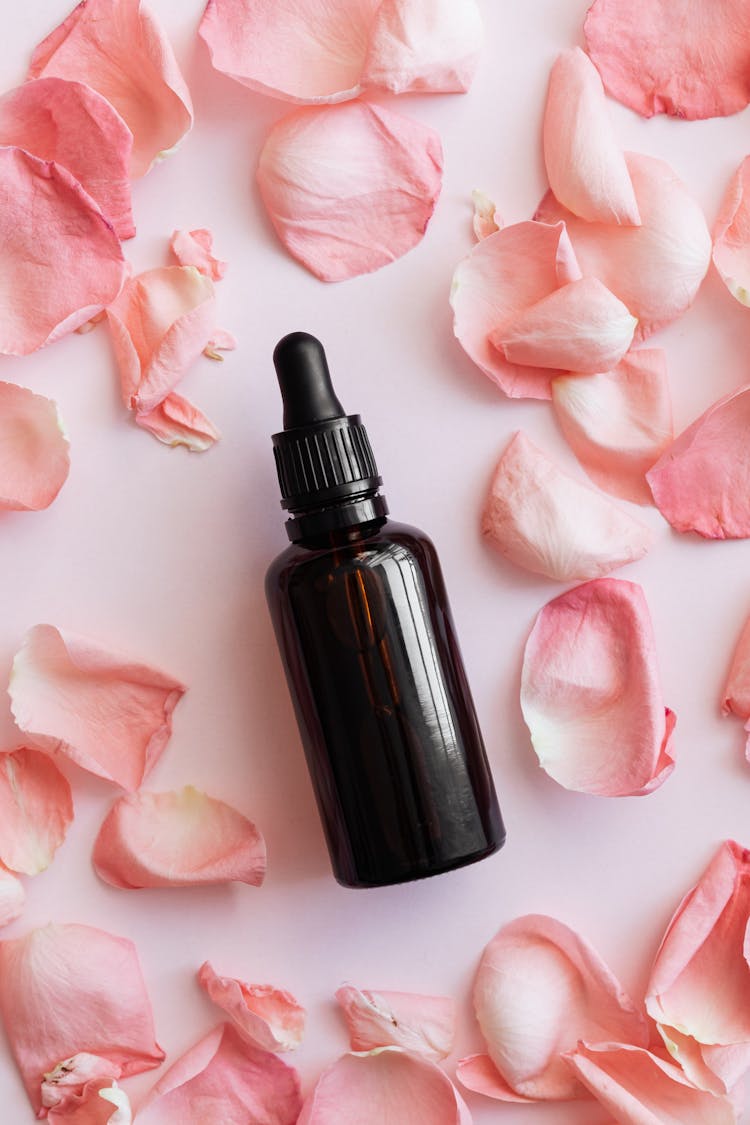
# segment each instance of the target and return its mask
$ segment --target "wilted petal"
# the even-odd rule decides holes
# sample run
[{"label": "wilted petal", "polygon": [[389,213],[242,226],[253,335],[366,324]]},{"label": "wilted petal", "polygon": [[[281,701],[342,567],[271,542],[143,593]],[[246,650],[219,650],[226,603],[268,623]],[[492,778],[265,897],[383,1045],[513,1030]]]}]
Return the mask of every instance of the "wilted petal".
[{"label": "wilted petal", "polygon": [[158,405],[148,412],[136,413],[135,420],[138,425],[153,434],[160,441],[170,446],[184,445],[193,452],[203,452],[210,448],[221,436],[220,432],[201,410],[189,401],[175,392],[171,392]]},{"label": "wilted petal", "polygon": [[663,705],[658,675],[654,637],[648,607],[640,586],[620,579],[597,579],[567,592],[547,604],[538,615],[525,649],[520,703],[540,765],[555,781],[569,789],[608,797],[645,795],[660,786],[675,765],[669,746],[675,718]]},{"label": "wilted petal", "polygon": [[22,914],[26,898],[23,885],[19,879],[9,871],[0,866],[0,927],[7,925],[16,919]]},{"label": "wilted petal", "polygon": [[631,350],[612,370],[588,376],[573,375],[557,377],[552,382],[552,398],[554,410],[564,436],[583,468],[599,487],[616,496],[641,504],[653,503],[645,474],[673,440],[671,399],[667,373],[665,353],[660,349]]},{"label": "wilted petal", "polygon": [[72,1094],[66,1102],[50,1110],[47,1120],[48,1125],[132,1125],[132,1112],[127,1094],[111,1078],[105,1079],[100,1078],[86,1084],[79,1093]]},{"label": "wilted petal", "polygon": [[722,711],[726,715],[731,713],[745,720],[745,728],[749,735],[746,747],[746,755],[750,762],[750,618],[746,622],[736,646],[722,700]]},{"label": "wilted petal", "polygon": [[297,1072],[272,1053],[255,1049],[244,1041],[229,1023],[216,1028],[178,1060],[155,1085],[138,1114],[137,1125],[202,1125],[208,1123],[261,1122],[265,1125],[296,1125],[301,1105],[300,1086]]},{"label": "wilted petal", "polygon": [[336,998],[342,1009],[349,1033],[351,1051],[365,1052],[384,1046],[397,1046],[420,1054],[435,1061],[442,1059],[452,1052],[455,1035],[456,1007],[452,998],[407,993],[363,991],[348,985],[337,989]]},{"label": "wilted petal", "polygon": [[472,201],[474,209],[473,222],[473,229],[476,239],[480,241],[502,228],[502,220],[498,214],[493,200],[484,193],[475,189],[472,193]]},{"label": "wilted petal", "polygon": [[617,507],[610,499],[564,473],[519,430],[511,441],[497,464],[482,516],[482,532],[503,555],[518,566],[560,581],[580,580],[603,575],[644,555],[651,545],[652,535],[648,528]]},{"label": "wilted petal", "polygon": [[34,1109],[40,1109],[43,1079],[59,1062],[81,1051],[108,1059],[120,1067],[123,1078],[158,1066],[165,1057],[154,1038],[152,1013],[135,947],[131,942],[85,925],[51,925],[32,931],[21,939],[0,941],[0,1009],[11,1048]]},{"label": "wilted petal", "polygon": [[142,176],[157,158],[173,148],[192,125],[192,108],[189,92],[179,69],[171,46],[158,20],[140,0],[87,0],[77,5],[70,14],[34,51],[28,78],[57,77],[84,83],[109,100],[134,135],[130,175]]},{"label": "wilted petal", "polygon": [[510,397],[550,398],[550,377],[558,372],[512,365],[492,344],[489,336],[524,310],[561,286],[578,279],[581,274],[563,222],[552,225],[535,222],[521,222],[504,228],[480,241],[457,267],[453,277],[450,299],[454,314],[454,334],[471,359]]},{"label": "wilted petal", "polygon": [[640,225],[640,217],[631,179],[622,153],[615,141],[601,80],[591,61],[579,47],[561,52],[552,68],[547,96],[543,129],[545,163],[550,186],[557,201],[585,220],[626,225]]},{"label": "wilted petal", "polygon": [[201,228],[190,231],[178,230],[174,231],[170,243],[170,248],[178,264],[185,266],[195,266],[201,273],[215,281],[221,280],[225,275],[227,266],[226,262],[215,257],[213,253],[213,236],[211,230]]},{"label": "wilted petal", "polygon": [[702,210],[673,171],[665,162],[650,156],[628,153],[625,158],[632,182],[641,219],[641,227],[629,227],[586,221],[572,214],[549,193],[544,198],[535,217],[544,222],[565,221],[577,257],[584,275],[597,277],[622,301],[639,321],[636,337],[642,339],[683,313],[693,301],[710,263],[711,239]]},{"label": "wilted petal", "polygon": [[54,402],[23,387],[10,383],[0,382],[0,509],[25,510],[40,510],[50,506],[67,478],[69,467],[69,446],[62,421]]},{"label": "wilted petal", "polygon": [[287,250],[315,275],[325,281],[342,280],[373,271],[397,259],[421,241],[434,209],[441,189],[443,165],[442,147],[438,134],[429,127],[374,104],[358,101],[345,105],[298,110],[277,122],[270,132],[261,153],[257,173],[261,196],[277,234]]},{"label": "wilted petal", "polygon": [[198,976],[199,983],[213,1002],[228,1014],[235,1028],[246,1041],[262,1050],[273,1052],[292,1050],[299,1046],[303,1036],[306,1016],[305,1010],[289,992],[266,985],[252,985],[236,978],[218,976],[208,961],[201,966]]},{"label": "wilted petal", "polygon": [[491,1060],[514,1093],[535,1100],[574,1099],[584,1094],[560,1053],[574,1048],[579,1039],[620,1039],[644,1045],[648,1042],[647,1023],[595,950],[571,929],[555,919],[541,915],[527,915],[503,927],[485,948],[474,985],[474,1005]]},{"label": "wilted petal", "polygon": [[66,779],[47,755],[31,748],[21,748],[12,752],[0,754],[0,861],[10,870],[32,876],[46,869],[51,862],[56,850],[63,842],[67,829],[73,818],[73,805],[70,787]]},{"label": "wilted petal", "polygon": [[99,1079],[111,1081],[121,1076],[121,1067],[110,1060],[85,1052],[79,1053],[58,1063],[49,1073],[45,1074],[41,1089],[41,1101],[45,1108],[60,1107],[63,1111],[74,1097],[80,1094],[88,1083]]},{"label": "wilted petal", "polygon": [[525,1097],[512,1090],[489,1056],[478,1054],[461,1059],[458,1063],[456,1074],[458,1079],[466,1088],[496,1100],[521,1103],[533,1102],[538,1099]]},{"label": "wilted petal", "polygon": [[412,92],[466,92],[470,87],[476,71],[484,39],[483,23],[476,0],[412,0],[383,0],[378,9],[370,35],[370,46],[362,80],[363,85],[382,87],[397,94]]},{"label": "wilted petal", "polygon": [[36,625],[28,633],[14,660],[9,687],[12,711],[18,725],[43,751],[64,753],[84,769],[135,791],[161,754],[171,734],[171,713],[186,689],[179,682],[152,667],[130,661],[86,639],[60,631],[49,625]]},{"label": "wilted petal", "polygon": [[734,297],[744,305],[750,305],[750,200],[746,196],[750,174],[750,156],[742,162],[729,185],[714,227],[713,261],[725,284]]}]

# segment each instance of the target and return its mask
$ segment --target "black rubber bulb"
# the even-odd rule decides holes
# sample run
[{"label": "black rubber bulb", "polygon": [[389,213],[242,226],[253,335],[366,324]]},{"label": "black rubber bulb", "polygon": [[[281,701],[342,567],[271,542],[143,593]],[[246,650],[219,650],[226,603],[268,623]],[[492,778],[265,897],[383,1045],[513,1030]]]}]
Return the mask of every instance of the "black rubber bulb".
[{"label": "black rubber bulb", "polygon": [[304,332],[294,332],[282,338],[274,349],[273,358],[284,406],[283,425],[285,430],[308,426],[315,423],[345,416],[345,411],[334,391],[323,346],[317,338]]}]

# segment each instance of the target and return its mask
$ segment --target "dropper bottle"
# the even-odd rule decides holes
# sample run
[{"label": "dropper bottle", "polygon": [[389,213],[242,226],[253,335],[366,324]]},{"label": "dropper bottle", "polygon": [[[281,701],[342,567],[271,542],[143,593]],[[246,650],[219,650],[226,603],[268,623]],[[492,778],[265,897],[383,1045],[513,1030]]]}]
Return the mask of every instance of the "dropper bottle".
[{"label": "dropper bottle", "polygon": [[284,405],[283,429],[272,438],[290,545],[270,566],[266,580],[267,597],[336,878],[349,887],[376,887],[438,874],[484,858],[503,845],[505,833],[434,546],[421,530],[391,521],[368,437],[359,415],[346,415],[333,389],[323,347],[315,337],[298,331],[281,339],[273,356]]}]

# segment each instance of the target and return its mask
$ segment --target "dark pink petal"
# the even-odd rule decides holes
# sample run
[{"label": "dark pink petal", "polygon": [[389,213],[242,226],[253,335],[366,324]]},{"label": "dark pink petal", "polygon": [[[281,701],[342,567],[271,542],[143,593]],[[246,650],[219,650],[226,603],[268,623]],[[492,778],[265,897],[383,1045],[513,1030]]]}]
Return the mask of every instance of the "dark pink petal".
[{"label": "dark pink petal", "polygon": [[535,1102],[536,1098],[528,1098],[516,1093],[509,1085],[488,1055],[477,1054],[460,1060],[457,1066],[457,1078],[469,1090],[500,1101],[523,1103]]},{"label": "dark pink petal", "polygon": [[370,34],[370,45],[362,81],[363,85],[379,86],[398,94],[410,92],[466,92],[470,87],[476,71],[484,40],[483,22],[475,0],[381,0]]},{"label": "dark pink petal", "polygon": [[72,1101],[80,1095],[88,1084],[95,1081],[106,1080],[110,1082],[121,1076],[121,1067],[110,1060],[83,1052],[79,1053],[58,1063],[50,1072],[44,1075],[41,1092],[42,1105],[46,1108],[59,1108],[62,1113]]},{"label": "dark pink petal", "polygon": [[0,865],[0,928],[19,918],[23,911],[26,897],[23,885],[19,879]]},{"label": "dark pink petal", "polygon": [[15,510],[40,510],[49,506],[58,494],[68,475],[69,467],[69,443],[56,404],[48,399],[16,384],[0,382],[0,508]]},{"label": "dark pink petal", "polygon": [[129,1100],[126,1093],[111,1079],[99,1079],[89,1082],[79,1093],[72,1096],[65,1106],[51,1109],[47,1117],[48,1125],[132,1125],[133,1118]]},{"label": "dark pink petal", "polygon": [[435,208],[442,184],[443,159],[440,138],[432,128],[374,104],[358,101],[334,107],[300,109],[283,118],[271,129],[261,153],[257,174],[261,195],[277,234],[287,250],[315,275],[325,281],[338,281],[373,271],[397,259],[420,242]]},{"label": "dark pink petal", "polygon": [[745,720],[745,728],[749,735],[746,746],[746,756],[750,762],[750,618],[745,624],[736,646],[722,700],[722,711],[726,715],[731,713]]},{"label": "dark pink petal", "polygon": [[213,253],[213,236],[210,230],[202,228],[190,231],[178,230],[174,231],[170,243],[170,248],[179,265],[188,266],[193,266],[206,276],[215,281],[221,280],[225,275],[227,266],[226,262],[215,257]]},{"label": "dark pink petal", "polygon": [[147,172],[156,159],[174,147],[192,125],[192,108],[190,96],[168,40],[158,20],[140,0],[82,0],[70,14],[35,50],[28,73],[28,78],[57,77],[84,83],[106,98],[122,117],[133,135],[131,175],[139,176]]},{"label": "dark pink petal", "polygon": [[750,156],[743,160],[730,182],[714,227],[713,261],[725,284],[734,297],[743,305],[750,305],[750,200],[747,196],[748,182],[750,175]]},{"label": "dark pink petal", "polygon": [[84,925],[47,925],[18,939],[0,942],[0,1011],[13,1055],[35,1110],[40,1110],[43,1078],[62,1061],[81,1051],[107,1059],[119,1066],[124,1077],[157,1067],[165,1057],[155,1040],[152,1013],[135,947],[130,941]]},{"label": "dark pink petal", "polygon": [[480,241],[501,229],[503,224],[492,199],[484,193],[475,189],[472,193],[472,200],[474,209],[473,222],[473,229],[476,239]]},{"label": "dark pink petal", "polygon": [[178,1060],[155,1085],[138,1114],[137,1125],[235,1125],[296,1125],[301,1106],[300,1085],[297,1072],[272,1053],[257,1050],[246,1043],[229,1023],[215,1029]]},{"label": "dark pink petal", "polygon": [[84,769],[135,791],[164,749],[171,735],[171,713],[185,690],[182,684],[152,667],[130,661],[86,639],[60,631],[49,625],[36,625],[28,633],[14,660],[9,687],[12,711],[19,728],[43,751],[64,753]]},{"label": "dark pink petal", "polygon": [[303,1037],[306,1017],[305,1010],[289,992],[266,985],[253,985],[235,978],[217,976],[209,962],[205,962],[199,971],[198,981],[211,1000],[229,1016],[233,1025],[243,1039],[259,1049],[274,1052],[293,1050],[298,1047]]},{"label": "dark pink petal", "polygon": [[337,989],[336,998],[342,1009],[349,1033],[351,1051],[364,1052],[386,1046],[397,1046],[420,1054],[436,1062],[451,1053],[455,1037],[456,1005],[452,998],[408,993],[363,991],[348,985]]},{"label": "dark pink petal", "polygon": [[0,754],[0,862],[10,870],[32,876],[46,869],[52,861],[55,852],[65,839],[66,831],[73,818],[73,804],[69,783],[48,756],[35,749],[21,748],[12,752]]},{"label": "dark pink petal", "polygon": [[138,412],[135,416],[136,424],[153,434],[158,440],[170,446],[185,445],[191,452],[202,452],[207,450],[221,438],[220,432],[199,408],[175,392],[171,392],[156,406],[148,412]]}]

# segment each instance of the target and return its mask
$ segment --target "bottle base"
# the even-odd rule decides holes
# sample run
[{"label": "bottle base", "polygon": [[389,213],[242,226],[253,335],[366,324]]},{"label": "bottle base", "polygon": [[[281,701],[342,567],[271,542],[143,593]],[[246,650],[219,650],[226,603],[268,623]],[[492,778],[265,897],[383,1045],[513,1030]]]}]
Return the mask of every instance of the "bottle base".
[{"label": "bottle base", "polygon": [[506,842],[506,834],[504,834],[490,845],[478,851],[427,869],[416,868],[404,870],[391,876],[373,880],[359,879],[349,879],[334,872],[335,879],[340,885],[349,889],[370,889],[386,887],[431,878],[478,862],[498,852]]}]

